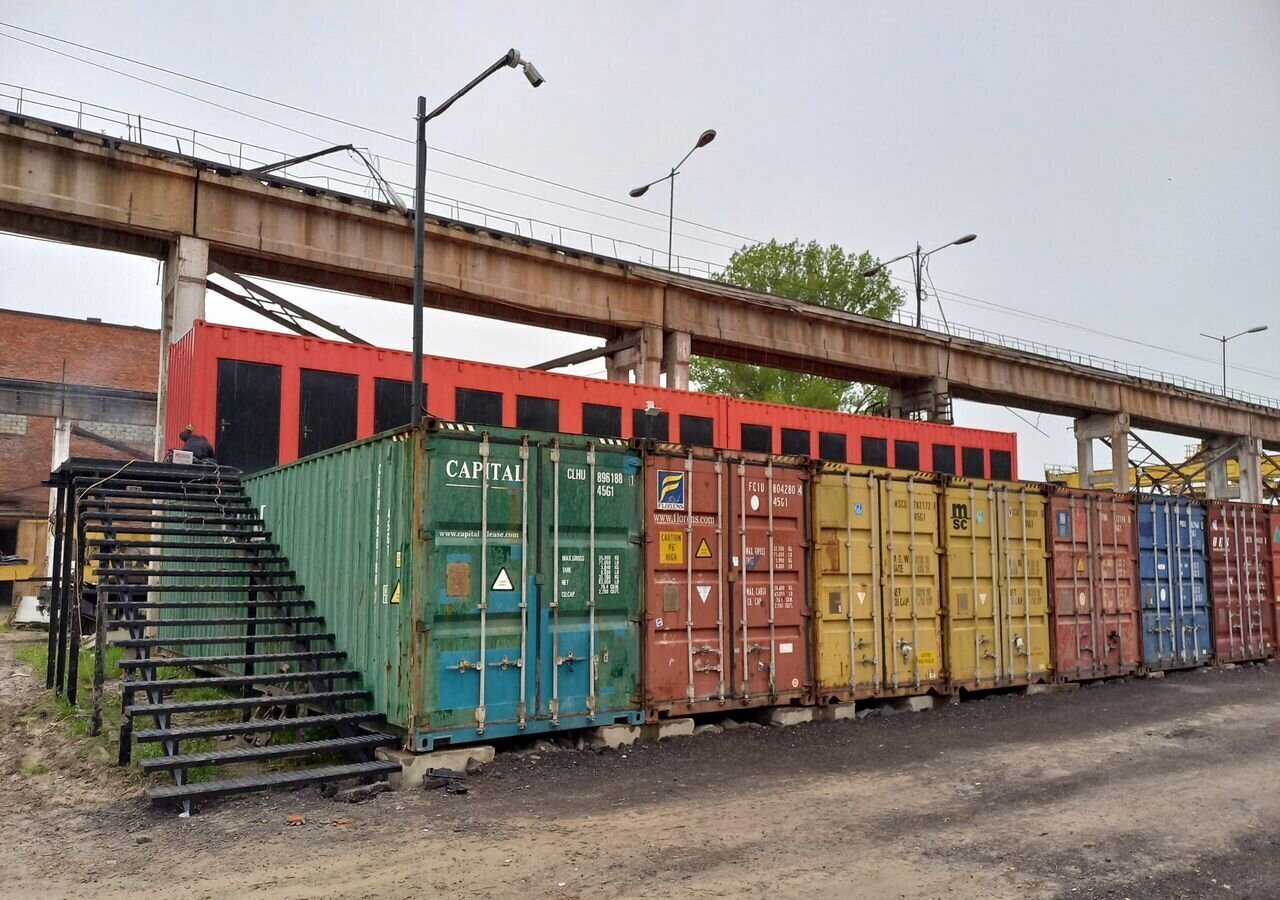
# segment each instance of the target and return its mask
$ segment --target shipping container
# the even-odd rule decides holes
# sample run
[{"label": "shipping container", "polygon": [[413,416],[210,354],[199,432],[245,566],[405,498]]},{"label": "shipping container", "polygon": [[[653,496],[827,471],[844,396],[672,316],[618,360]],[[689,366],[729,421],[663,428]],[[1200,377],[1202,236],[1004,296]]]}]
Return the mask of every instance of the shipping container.
[{"label": "shipping container", "polygon": [[1218,501],[1207,501],[1209,539],[1208,543],[1211,602],[1215,659],[1220,662],[1262,659],[1272,654],[1276,643],[1274,628],[1270,519],[1268,506]]},{"label": "shipping container", "polygon": [[1144,667],[1155,670],[1190,667],[1206,664],[1212,656],[1213,636],[1210,630],[1203,507],[1187,499],[1157,496],[1140,496],[1137,502],[1140,592],[1142,607],[1143,649]]},{"label": "shipping container", "polygon": [[516,735],[640,721],[641,461],[622,441],[440,424],[394,431],[246,478],[245,486],[311,600],[373,695],[372,706],[418,750]]},{"label": "shipping container", "polygon": [[945,690],[940,597],[938,486],[933,475],[895,473],[884,469],[823,463],[816,470],[812,501],[815,674],[817,699],[821,704],[870,697],[899,696]]},{"label": "shipping container", "polygon": [[1142,666],[1142,625],[1138,585],[1136,506],[1134,497],[1110,492],[1061,488],[1050,493],[1051,593],[1053,604],[1055,674],[1060,680],[1077,681],[1118,676],[1135,672]]},{"label": "shipping container", "polygon": [[656,443],[646,455],[644,476],[646,583],[645,707],[650,718],[747,707],[810,703],[812,693],[809,646],[808,521],[808,470],[805,461],[739,453],[729,454]]},{"label": "shipping container", "polygon": [[1273,655],[1280,655],[1280,510],[1273,507],[1270,516],[1271,555],[1273,584],[1271,612],[1273,633],[1276,637],[1276,642],[1273,648]]},{"label": "shipping container", "polygon": [[950,687],[971,691],[1026,684],[1049,679],[1052,674],[1045,544],[1045,496],[1040,485],[948,478],[943,495],[943,543],[945,550],[945,643]]}]

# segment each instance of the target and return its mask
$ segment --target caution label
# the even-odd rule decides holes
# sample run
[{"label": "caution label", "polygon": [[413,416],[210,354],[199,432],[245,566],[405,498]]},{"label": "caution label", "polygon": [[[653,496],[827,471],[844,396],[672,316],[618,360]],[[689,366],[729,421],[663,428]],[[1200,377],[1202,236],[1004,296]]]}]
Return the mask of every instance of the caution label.
[{"label": "caution label", "polygon": [[662,565],[680,564],[684,562],[684,533],[679,531],[660,531],[659,536],[659,560]]},{"label": "caution label", "polygon": [[393,593],[390,599],[390,604],[397,604],[401,603],[402,594],[401,591],[401,586],[399,582],[397,582]]},{"label": "caution label", "polygon": [[707,601],[711,591],[711,586],[707,585],[697,585],[696,590],[703,604]]},{"label": "caution label", "polygon": [[917,655],[918,662],[922,665],[930,666],[935,664],[936,658],[934,651],[920,651]]},{"label": "caution label", "polygon": [[502,567],[492,584],[491,590],[498,591],[510,591],[515,588],[505,567]]},{"label": "caution label", "polygon": [[694,557],[701,559],[708,559],[712,558],[712,552],[709,543],[706,538],[701,539]]}]

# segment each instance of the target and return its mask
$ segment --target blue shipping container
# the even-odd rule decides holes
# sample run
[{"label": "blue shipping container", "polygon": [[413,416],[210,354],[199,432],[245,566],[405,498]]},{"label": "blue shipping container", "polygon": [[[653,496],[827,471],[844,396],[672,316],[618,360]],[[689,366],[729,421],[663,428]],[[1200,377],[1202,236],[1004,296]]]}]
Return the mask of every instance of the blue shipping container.
[{"label": "blue shipping container", "polygon": [[1206,664],[1212,656],[1213,635],[1210,629],[1209,594],[1206,576],[1205,515],[1201,507],[1186,499],[1161,497],[1142,497],[1138,506],[1140,592],[1142,601],[1144,664],[1151,669],[1181,668]]}]

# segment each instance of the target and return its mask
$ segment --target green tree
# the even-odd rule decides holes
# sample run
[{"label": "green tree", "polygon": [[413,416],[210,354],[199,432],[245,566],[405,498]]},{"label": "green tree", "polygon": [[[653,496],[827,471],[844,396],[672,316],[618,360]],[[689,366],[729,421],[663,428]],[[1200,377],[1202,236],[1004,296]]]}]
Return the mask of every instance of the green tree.
[{"label": "green tree", "polygon": [[[861,275],[878,262],[868,253],[852,254],[834,244],[824,248],[815,241],[803,245],[796,240],[783,244],[775,240],[735,250],[724,272],[714,277],[719,281],[754,290],[887,320],[903,301],[903,293],[891,283],[886,269],[868,279]],[[702,390],[748,399],[814,408],[859,412],[879,412],[887,406],[887,393],[883,388],[742,363],[695,357],[691,362],[690,377]]]}]

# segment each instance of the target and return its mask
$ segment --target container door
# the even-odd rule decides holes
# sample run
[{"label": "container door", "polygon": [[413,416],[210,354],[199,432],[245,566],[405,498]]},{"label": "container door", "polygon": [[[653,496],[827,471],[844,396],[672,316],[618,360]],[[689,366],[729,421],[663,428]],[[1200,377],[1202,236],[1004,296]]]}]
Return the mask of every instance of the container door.
[{"label": "container door", "polygon": [[889,475],[881,484],[881,533],[885,677],[886,690],[922,693],[940,682],[942,670],[939,588],[940,580],[939,549],[938,494],[935,484],[910,476],[898,480]]},{"label": "container door", "polygon": [[1180,659],[1187,664],[1199,665],[1210,661],[1213,649],[1213,635],[1210,618],[1210,591],[1208,581],[1205,511],[1201,508],[1183,500],[1175,511],[1175,519],[1178,524],[1175,540],[1179,553],[1182,605],[1178,612],[1178,620],[1183,637]]},{"label": "container door", "polygon": [[281,394],[281,370],[279,366],[245,362],[228,359],[218,359],[217,409],[218,432],[215,438],[215,455],[221,464],[236,467],[247,473],[274,467],[279,461]]},{"label": "container door", "polygon": [[997,576],[1002,580],[1001,601],[1003,644],[1001,652],[1004,678],[1020,681],[1030,681],[1045,677],[1051,666],[1045,574],[1045,529],[1043,496],[1024,487],[1000,486],[998,490],[998,501],[1004,510],[998,526],[1001,562]]},{"label": "container door", "polygon": [[994,539],[996,517],[994,513],[995,495],[993,489],[969,483],[948,486],[945,501],[945,517],[948,576],[948,597],[947,668],[954,683],[971,688],[994,685],[998,675],[999,650],[1002,645],[996,614],[996,543]]},{"label": "container door", "polygon": [[1096,651],[1099,628],[1098,568],[1094,561],[1097,555],[1095,542],[1097,509],[1092,498],[1070,495],[1056,496],[1051,501],[1051,531],[1053,547],[1053,584],[1056,630],[1056,666],[1059,673],[1072,678],[1084,678],[1093,675],[1099,663],[1100,650]]},{"label": "container door", "polygon": [[846,469],[825,471],[813,488],[815,556],[815,667],[819,698],[834,700],[878,694],[882,684],[882,664],[880,632],[880,556],[877,543],[880,478],[872,473],[855,473]]},{"label": "container door", "polygon": [[[1209,545],[1214,625],[1215,651],[1220,660],[1240,660],[1266,657],[1269,649],[1268,627],[1265,621],[1264,606],[1267,591],[1263,584],[1270,579],[1267,570],[1268,544],[1265,525],[1259,522],[1258,507],[1237,503],[1212,503],[1209,508]],[[1263,509],[1264,522],[1268,513]]]},{"label": "container door", "polygon": [[805,537],[806,483],[803,471],[741,460],[731,463],[729,511],[736,534],[731,544],[732,577],[736,582],[730,620],[734,632],[731,666],[731,688],[743,702],[765,698],[771,703],[788,696],[801,696],[809,690],[807,580],[807,543]]},{"label": "container door", "polygon": [[1113,495],[1107,498],[1095,497],[1091,502],[1090,525],[1096,524],[1094,532],[1098,550],[1096,567],[1101,596],[1101,615],[1094,614],[1096,641],[1094,664],[1105,675],[1129,671],[1141,663],[1142,656],[1133,543],[1134,525],[1134,506],[1132,500]]},{"label": "container door", "polygon": [[532,622],[537,613],[534,585],[531,499],[538,474],[536,456],[526,444],[433,436],[427,456],[428,492],[422,507],[422,526],[427,536],[430,577],[424,604],[425,658],[428,721],[419,726],[437,735],[448,731],[458,741],[488,734],[499,736],[523,730],[532,714],[536,674],[526,662],[538,653]]},{"label": "container door", "polygon": [[1271,628],[1273,655],[1280,646],[1280,511],[1273,511],[1270,515],[1269,533],[1271,542],[1270,546],[1272,569],[1272,585],[1270,610],[1271,614]]},{"label": "container door", "polygon": [[646,588],[646,704],[649,709],[677,712],[703,702],[723,702],[734,690],[728,679],[727,569],[729,528],[725,524],[729,474],[724,460],[696,456],[691,452],[686,456],[651,454],[647,457],[644,490],[646,507],[648,584]]},{"label": "container door", "polygon": [[634,709],[639,704],[639,577],[638,458],[624,451],[622,442],[603,440],[583,446],[564,446],[555,441],[540,449],[541,569],[545,573],[538,614],[538,717],[547,719],[553,727],[593,724],[603,712]]},{"label": "container door", "polygon": [[307,456],[355,440],[357,436],[358,376],[334,372],[302,369],[300,379],[299,456]]}]

